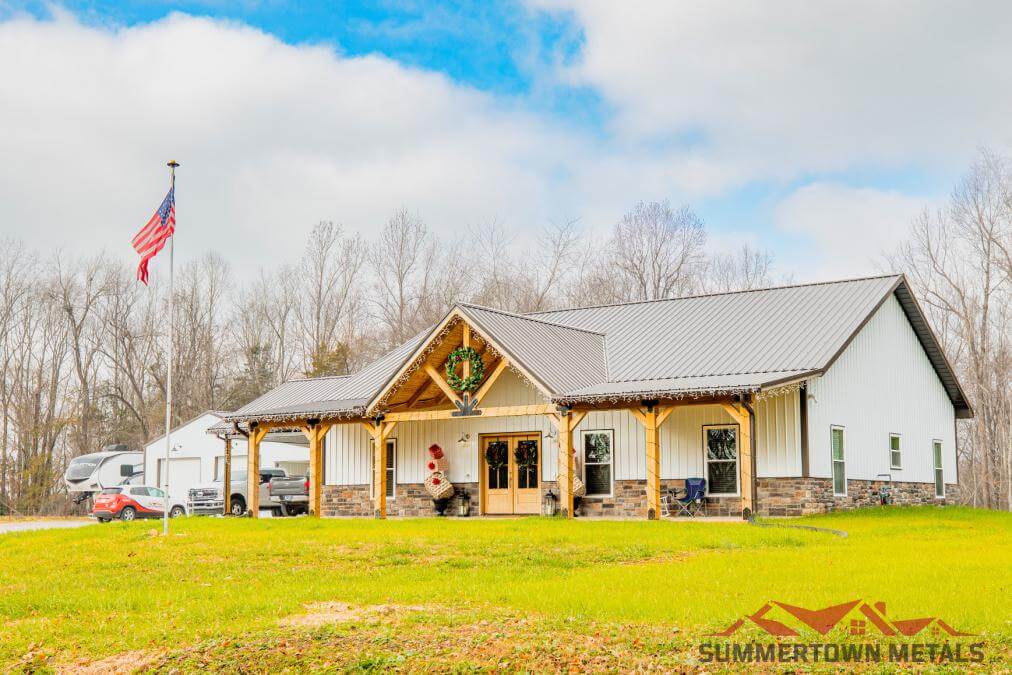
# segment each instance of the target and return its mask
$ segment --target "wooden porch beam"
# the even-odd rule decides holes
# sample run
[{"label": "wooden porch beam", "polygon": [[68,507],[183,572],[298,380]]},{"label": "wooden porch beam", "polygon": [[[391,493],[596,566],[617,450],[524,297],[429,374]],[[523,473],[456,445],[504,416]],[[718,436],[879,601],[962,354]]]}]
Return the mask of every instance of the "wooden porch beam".
[{"label": "wooden porch beam", "polygon": [[313,517],[319,517],[321,513],[322,498],[323,452],[323,447],[326,435],[334,423],[317,421],[314,425],[308,422],[299,427],[309,442],[309,458],[310,462],[309,475],[309,486],[308,505],[309,515]]},{"label": "wooden porch beam", "polygon": [[222,473],[223,515],[230,515],[231,481],[232,440],[231,437],[226,436],[224,441],[225,445],[223,472]]},{"label": "wooden porch beam", "polygon": [[425,364],[424,369],[430,378],[452,402],[463,405],[461,398],[457,394],[447,383],[443,377],[429,364]]},{"label": "wooden porch beam", "polygon": [[[487,417],[499,417],[537,415],[550,415],[556,412],[555,406],[548,404],[535,404],[531,405],[505,406],[482,409],[480,416],[474,418]],[[394,422],[425,421],[449,419],[458,419],[458,416],[454,415],[457,409],[441,409],[443,410],[415,411],[401,411],[388,413],[385,417],[386,420]],[[460,419],[469,419],[465,417]]]},{"label": "wooden porch beam", "polygon": [[373,440],[373,487],[374,517],[381,519],[386,518],[386,473],[387,453],[386,442],[391,432],[397,426],[397,421],[390,421],[386,419],[378,419],[374,425],[366,422],[361,423],[369,430]]}]

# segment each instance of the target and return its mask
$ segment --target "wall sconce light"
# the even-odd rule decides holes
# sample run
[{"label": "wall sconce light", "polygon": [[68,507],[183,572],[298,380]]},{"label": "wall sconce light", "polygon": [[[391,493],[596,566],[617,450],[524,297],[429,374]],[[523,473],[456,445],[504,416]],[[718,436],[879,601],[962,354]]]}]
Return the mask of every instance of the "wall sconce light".
[{"label": "wall sconce light", "polygon": [[459,448],[465,448],[469,445],[470,441],[470,434],[466,433],[459,438],[457,442]]}]

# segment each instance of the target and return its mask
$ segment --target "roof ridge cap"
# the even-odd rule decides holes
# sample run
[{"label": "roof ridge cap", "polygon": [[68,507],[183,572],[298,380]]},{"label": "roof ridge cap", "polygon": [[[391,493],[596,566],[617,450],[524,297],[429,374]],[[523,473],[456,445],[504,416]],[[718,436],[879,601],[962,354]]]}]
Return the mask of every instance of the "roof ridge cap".
[{"label": "roof ridge cap", "polygon": [[605,337],[605,333],[584,328],[577,327],[533,317],[529,314],[523,314],[511,312],[496,308],[470,303],[458,302],[457,306],[465,308],[472,308],[499,314],[529,321],[549,326],[591,334],[596,336]]},{"label": "roof ridge cap", "polygon": [[564,312],[657,303],[732,295],[740,295],[753,293],[849,283],[882,279],[903,277],[902,272],[826,281],[820,281],[772,286],[762,288],[704,293],[667,298],[660,298],[644,300],[625,301],[584,306],[568,307],[552,310],[543,310],[525,315],[529,318],[541,314],[552,314]]}]

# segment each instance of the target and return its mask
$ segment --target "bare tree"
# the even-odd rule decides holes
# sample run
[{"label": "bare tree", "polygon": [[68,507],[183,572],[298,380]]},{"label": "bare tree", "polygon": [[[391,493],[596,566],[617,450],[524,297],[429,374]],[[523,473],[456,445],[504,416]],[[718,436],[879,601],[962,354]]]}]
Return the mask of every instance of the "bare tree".
[{"label": "bare tree", "polygon": [[960,374],[975,409],[975,418],[960,430],[965,498],[969,503],[997,508],[1012,508],[1012,346],[1012,280],[1008,273],[1007,252],[1012,230],[1012,174],[1007,161],[983,150],[980,157],[954,189],[949,205],[935,213],[924,212],[912,225],[909,241],[890,259],[892,265],[908,274]]},{"label": "bare tree", "polygon": [[347,372],[351,364],[349,344],[355,318],[360,314],[359,273],[364,263],[366,248],[360,237],[345,237],[341,227],[330,222],[321,222],[311,231],[300,271],[303,279],[296,316],[299,327],[306,375],[340,374]]},{"label": "bare tree", "polygon": [[699,287],[705,264],[703,248],[707,239],[702,220],[687,205],[675,212],[665,200],[661,202],[640,203],[617,223],[610,241],[610,265],[621,281],[620,288],[625,300],[647,300],[676,297],[690,293]]},{"label": "bare tree", "polygon": [[745,243],[733,253],[717,253],[710,258],[703,281],[703,289],[707,292],[726,292],[758,289],[774,285],[773,273],[774,255],[766,250],[753,249],[749,244]]}]

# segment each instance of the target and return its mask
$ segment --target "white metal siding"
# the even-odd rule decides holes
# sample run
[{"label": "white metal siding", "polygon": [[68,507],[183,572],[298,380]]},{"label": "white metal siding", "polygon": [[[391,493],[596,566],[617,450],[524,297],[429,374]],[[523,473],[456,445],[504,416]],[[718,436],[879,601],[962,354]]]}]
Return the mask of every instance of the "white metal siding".
[{"label": "white metal siding", "polygon": [[[890,473],[894,481],[932,482],[933,478],[932,439],[942,440],[944,480],[948,483],[956,482],[956,468],[953,406],[895,297],[890,296],[823,377],[811,381],[808,388],[809,407],[810,466],[813,477],[831,477],[830,426],[844,426],[845,467],[847,479],[874,480],[878,474]],[[889,433],[901,434],[902,470],[890,469]]]},{"label": "white metal siding", "polygon": [[[442,447],[450,459],[450,480],[457,482],[478,482],[478,439],[480,434],[519,432],[541,432],[543,440],[542,481],[554,481],[557,473],[558,450],[555,427],[544,415],[500,418],[477,418],[401,423],[396,426],[390,437],[398,439],[398,483],[421,483],[426,475],[427,448],[435,442]],[[797,392],[758,403],[757,412],[758,475],[800,475],[800,440],[797,415]],[[720,406],[686,406],[673,412],[661,428],[662,478],[684,478],[703,476],[702,443],[702,425],[731,423],[731,419]],[[582,430],[613,429],[615,437],[614,477],[618,480],[646,479],[645,436],[641,424],[626,410],[589,412],[574,432],[574,443],[579,448]],[[328,484],[365,484],[370,482],[371,440],[361,424],[341,424],[334,427],[328,436],[326,478]],[[540,394],[508,370],[501,377],[483,402],[486,407],[545,403]],[[471,437],[464,447],[458,442],[466,433]]]}]

